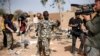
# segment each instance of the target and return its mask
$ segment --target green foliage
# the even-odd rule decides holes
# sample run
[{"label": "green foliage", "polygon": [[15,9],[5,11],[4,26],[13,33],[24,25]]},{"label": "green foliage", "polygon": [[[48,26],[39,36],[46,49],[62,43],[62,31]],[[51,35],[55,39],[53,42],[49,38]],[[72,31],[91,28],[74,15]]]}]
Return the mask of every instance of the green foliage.
[{"label": "green foliage", "polygon": [[41,0],[42,5],[45,6],[48,1],[49,0]]}]

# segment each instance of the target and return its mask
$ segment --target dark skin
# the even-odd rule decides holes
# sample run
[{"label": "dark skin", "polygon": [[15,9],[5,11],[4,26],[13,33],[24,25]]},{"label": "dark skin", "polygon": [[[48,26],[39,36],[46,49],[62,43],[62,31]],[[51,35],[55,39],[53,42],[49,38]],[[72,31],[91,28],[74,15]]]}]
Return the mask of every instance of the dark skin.
[{"label": "dark skin", "polygon": [[49,13],[46,11],[44,11],[43,14],[45,20],[48,20],[49,16]]}]

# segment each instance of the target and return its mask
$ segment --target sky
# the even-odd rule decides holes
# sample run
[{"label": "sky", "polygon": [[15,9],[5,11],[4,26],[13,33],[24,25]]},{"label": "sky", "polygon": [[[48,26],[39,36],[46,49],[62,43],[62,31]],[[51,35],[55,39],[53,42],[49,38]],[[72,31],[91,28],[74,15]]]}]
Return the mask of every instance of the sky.
[{"label": "sky", "polygon": [[[11,6],[11,11],[12,13],[16,10],[20,9],[26,12],[32,11],[33,12],[42,12],[46,10],[50,12],[58,12],[59,11],[56,5],[55,6],[54,8],[50,6],[53,2],[53,0],[49,0],[45,6],[42,5],[40,1],[41,0],[10,0],[11,5],[10,8]],[[78,4],[87,4],[94,3],[94,0],[65,0],[66,3],[63,5],[64,9],[63,11],[70,10],[71,6],[70,5],[71,3]],[[9,9],[8,8],[9,6],[7,2],[4,7],[7,9],[8,9],[7,11],[9,11]]]}]

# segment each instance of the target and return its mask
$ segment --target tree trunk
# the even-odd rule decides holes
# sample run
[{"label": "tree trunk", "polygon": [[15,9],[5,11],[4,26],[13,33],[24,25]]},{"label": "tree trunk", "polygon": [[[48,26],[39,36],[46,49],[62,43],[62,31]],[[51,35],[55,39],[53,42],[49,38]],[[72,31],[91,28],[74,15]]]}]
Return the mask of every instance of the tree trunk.
[{"label": "tree trunk", "polygon": [[60,23],[61,23],[60,27],[62,28],[62,11],[61,6],[62,8],[61,2],[62,1],[58,0],[57,6],[58,6],[59,11]]},{"label": "tree trunk", "polygon": [[8,0],[9,8],[8,6],[9,10],[10,15],[11,13],[11,2],[12,1]]}]

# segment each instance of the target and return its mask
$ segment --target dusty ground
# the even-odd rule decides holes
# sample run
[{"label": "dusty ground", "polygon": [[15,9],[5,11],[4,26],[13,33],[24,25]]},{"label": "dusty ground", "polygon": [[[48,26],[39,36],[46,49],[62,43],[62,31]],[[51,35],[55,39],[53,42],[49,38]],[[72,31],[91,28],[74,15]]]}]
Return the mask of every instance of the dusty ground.
[{"label": "dusty ground", "polygon": [[[35,35],[34,31],[31,31],[31,32],[27,34],[28,35],[24,37],[28,39],[26,40],[29,40],[29,45],[27,49],[24,49],[20,47],[15,47],[15,49],[13,50],[9,50],[6,48],[2,48],[4,49],[0,50],[0,56],[33,56],[37,53],[36,52],[37,47],[36,49],[37,38],[33,36],[35,36]],[[72,40],[68,38],[64,35],[65,36],[60,37],[61,39],[60,40],[54,39],[56,40],[51,40],[51,45],[50,43],[51,47],[50,45],[51,51],[51,56],[82,56],[83,55],[79,55],[77,54],[77,50],[76,49],[76,54],[74,55],[70,53],[71,48]],[[14,35],[15,42],[16,40],[18,42],[21,36],[17,36],[16,33],[12,34]],[[76,44],[77,49],[78,49],[80,42],[81,41],[77,40],[77,46]],[[1,34],[0,37],[2,37]],[[1,38],[0,40],[2,40]],[[1,44],[2,44],[2,43],[1,42]]]},{"label": "dusty ground", "polygon": [[[37,38],[33,37],[34,38],[31,38],[28,36],[30,35],[26,36],[26,38],[27,36],[30,43],[27,49],[22,49],[21,47],[17,47],[13,50],[9,50],[6,48],[2,48],[4,49],[0,50],[0,56],[34,56],[36,53],[36,44]],[[50,45],[51,51],[51,56],[74,56],[70,53],[71,47],[71,43],[72,43],[71,39],[65,38],[66,37],[61,37],[61,40],[56,40],[58,39],[52,40],[51,41],[51,47]],[[14,37],[16,41],[18,41],[20,37],[19,35],[19,37],[15,35],[17,34],[14,34]],[[76,45],[78,49],[80,42],[79,44],[79,40],[77,40],[77,45]],[[32,31],[30,34],[31,37],[33,36],[31,35],[34,35]],[[76,56],[80,56],[82,55],[78,55],[76,51],[76,55],[75,53]]]}]

